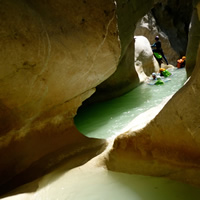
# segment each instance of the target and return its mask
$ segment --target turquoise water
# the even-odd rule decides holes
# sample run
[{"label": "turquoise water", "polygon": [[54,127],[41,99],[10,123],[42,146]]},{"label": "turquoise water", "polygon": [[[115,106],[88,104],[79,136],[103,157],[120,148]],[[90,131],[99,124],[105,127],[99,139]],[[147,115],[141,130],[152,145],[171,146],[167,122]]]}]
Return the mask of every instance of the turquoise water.
[{"label": "turquoise water", "polygon": [[170,70],[172,74],[169,81],[162,85],[151,85],[144,83],[139,86],[135,89],[128,93],[118,98],[108,101],[92,105],[86,108],[80,108],[77,115],[74,120],[77,128],[80,132],[89,137],[106,139],[118,133],[136,117],[140,114],[162,102],[167,96],[174,94],[181,88],[186,80],[186,72],[184,68],[180,69],[176,69]]}]

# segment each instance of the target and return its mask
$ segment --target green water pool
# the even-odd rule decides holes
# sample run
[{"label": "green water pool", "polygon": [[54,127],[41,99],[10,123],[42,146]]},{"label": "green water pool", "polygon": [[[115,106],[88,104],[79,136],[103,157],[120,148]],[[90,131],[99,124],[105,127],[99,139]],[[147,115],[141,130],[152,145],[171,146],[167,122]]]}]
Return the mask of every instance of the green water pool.
[{"label": "green water pool", "polygon": [[89,106],[86,108],[80,108],[74,120],[76,126],[80,132],[89,137],[98,138],[103,138],[105,139],[117,134],[136,117],[140,114],[162,102],[167,96],[175,94],[183,85],[186,80],[186,72],[184,68],[180,69],[176,68],[172,70],[172,77],[171,75],[170,80],[163,85],[149,85],[146,83],[142,84],[128,93],[120,97],[104,102],[98,103],[94,105]]}]

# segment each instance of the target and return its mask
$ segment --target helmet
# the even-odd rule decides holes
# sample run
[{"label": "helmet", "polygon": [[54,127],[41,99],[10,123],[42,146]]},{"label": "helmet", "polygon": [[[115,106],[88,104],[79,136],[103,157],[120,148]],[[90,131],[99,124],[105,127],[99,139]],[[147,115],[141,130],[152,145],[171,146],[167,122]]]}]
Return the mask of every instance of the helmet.
[{"label": "helmet", "polygon": [[186,58],[186,56],[184,56],[183,55],[182,60],[185,60]]},{"label": "helmet", "polygon": [[156,73],[154,72],[153,71],[152,76],[156,76]]},{"label": "helmet", "polygon": [[160,70],[160,72],[165,71],[165,68],[160,68],[159,72]]},{"label": "helmet", "polygon": [[156,35],[155,40],[159,40],[159,36],[157,36]]}]

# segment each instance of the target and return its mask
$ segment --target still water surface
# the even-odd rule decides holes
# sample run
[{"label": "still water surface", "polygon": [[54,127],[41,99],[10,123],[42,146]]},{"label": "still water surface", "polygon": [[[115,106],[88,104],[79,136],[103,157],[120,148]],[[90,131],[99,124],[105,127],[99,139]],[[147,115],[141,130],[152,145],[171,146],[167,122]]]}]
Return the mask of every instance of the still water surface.
[{"label": "still water surface", "polygon": [[89,137],[98,138],[102,138],[106,139],[113,135],[120,133],[122,129],[132,121],[136,117],[140,114],[162,102],[166,97],[175,93],[181,88],[186,80],[186,72],[184,68],[180,69],[176,69],[171,70],[172,74],[169,81],[162,85],[150,85],[145,83],[128,93],[118,98],[108,101],[92,105],[86,108],[80,108],[76,117],[75,118],[75,123],[80,132]]}]

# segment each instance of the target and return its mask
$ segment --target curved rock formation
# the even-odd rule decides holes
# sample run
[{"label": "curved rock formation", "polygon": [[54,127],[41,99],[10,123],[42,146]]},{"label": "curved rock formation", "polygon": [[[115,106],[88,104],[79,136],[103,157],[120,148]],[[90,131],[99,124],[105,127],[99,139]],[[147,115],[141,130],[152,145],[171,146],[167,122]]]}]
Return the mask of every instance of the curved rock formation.
[{"label": "curved rock formation", "polygon": [[[191,29],[190,42],[188,46],[188,52],[191,51],[191,53],[187,55],[187,58],[192,60],[191,54],[196,56],[194,63],[195,67],[191,77],[183,88],[177,92],[156,117],[143,128],[136,131],[132,131],[130,130],[116,138],[113,148],[110,153],[108,164],[109,169],[131,173],[137,173],[158,176],[164,176],[194,184],[200,186],[200,181],[199,177],[200,173],[200,117],[199,113],[200,107],[200,95],[199,91],[200,85],[200,55],[199,34],[194,36],[193,33],[200,28],[200,1],[196,1],[196,7],[194,8],[192,25]],[[197,46],[197,44],[192,44],[194,41],[198,43],[198,52],[196,48],[189,49],[192,45]]]},{"label": "curved rock formation", "polygon": [[[118,38],[118,33],[115,10],[115,5],[113,1],[89,1],[85,0],[71,1],[65,1],[61,0],[55,1],[27,0],[16,1],[14,0],[0,1],[1,26],[0,39],[1,48],[0,59],[1,72],[0,77],[0,159],[0,185],[4,184],[36,163],[41,159],[47,156],[47,162],[37,166],[40,170],[47,169],[64,159],[80,151],[102,145],[106,141],[88,139],[77,131],[73,123],[73,119],[79,106],[87,98],[95,91],[95,87],[106,79],[115,71],[120,55],[120,46]],[[63,148],[63,155],[59,150]],[[54,153],[54,157],[49,156]]]},{"label": "curved rock formation", "polygon": [[[140,82],[134,67],[134,44],[133,39],[136,22],[153,7],[154,0],[144,0],[116,1],[117,6],[113,0],[80,0],[76,1],[64,0],[53,1],[49,0],[23,0],[19,1],[8,0],[0,2],[1,25],[0,40],[1,47],[0,60],[1,71],[0,76],[0,131],[0,178],[1,192],[7,187],[6,183],[19,184],[12,179],[15,177],[23,180],[20,184],[29,180],[29,173],[32,179],[37,176],[37,172],[44,173],[59,162],[85,150],[93,149],[93,157],[106,142],[102,140],[96,140],[87,138],[77,131],[73,122],[73,118],[76,114],[77,109],[85,99],[94,93],[96,85],[100,85],[97,89],[101,91],[100,95],[109,98],[120,95],[130,90]],[[195,93],[198,98],[198,75],[191,80],[184,92],[189,94],[186,99],[183,93],[185,106],[179,110],[179,96],[176,100],[177,109],[172,110],[174,104],[169,104],[170,114],[166,108],[159,114],[157,119],[144,130],[147,136],[143,141],[143,133],[138,134],[139,141],[141,140],[140,150],[147,156],[145,147],[146,141],[154,141],[158,133],[161,142],[163,142],[162,135],[166,133],[164,128],[156,130],[155,137],[150,138],[155,123],[162,127],[163,116],[170,115],[176,119],[180,111],[181,118]],[[188,161],[190,155],[194,152],[196,156],[193,156],[190,163],[192,167],[198,167],[198,162],[194,166],[194,160],[199,155],[198,147],[198,123],[191,128],[188,122],[187,129],[183,129],[184,137],[180,143],[173,142],[172,148],[176,146],[177,153],[175,158],[179,159],[181,154],[179,150],[184,149],[186,153],[185,161]],[[193,111],[194,115],[198,122],[198,103]],[[180,122],[176,134],[180,137],[181,126]],[[166,137],[170,144],[173,133]],[[86,157],[76,163],[85,162],[90,158]],[[117,139],[115,145],[116,149],[121,146],[116,144],[122,140]],[[134,140],[129,150],[134,151]],[[153,148],[156,144],[159,148],[160,143],[152,142]],[[193,142],[190,133],[194,133],[195,139]],[[183,122],[191,116],[186,115]],[[166,146],[162,145],[164,153]],[[147,149],[151,149],[147,142]],[[170,126],[169,121],[165,125]],[[127,164],[131,161],[126,159]]]},{"label": "curved rock formation", "polygon": [[138,74],[140,81],[141,82],[145,81],[146,78],[152,74],[152,72],[158,72],[159,70],[159,65],[154,56],[153,55],[151,47],[149,42],[147,38],[143,36],[136,36],[134,37],[135,41],[135,68]]}]

